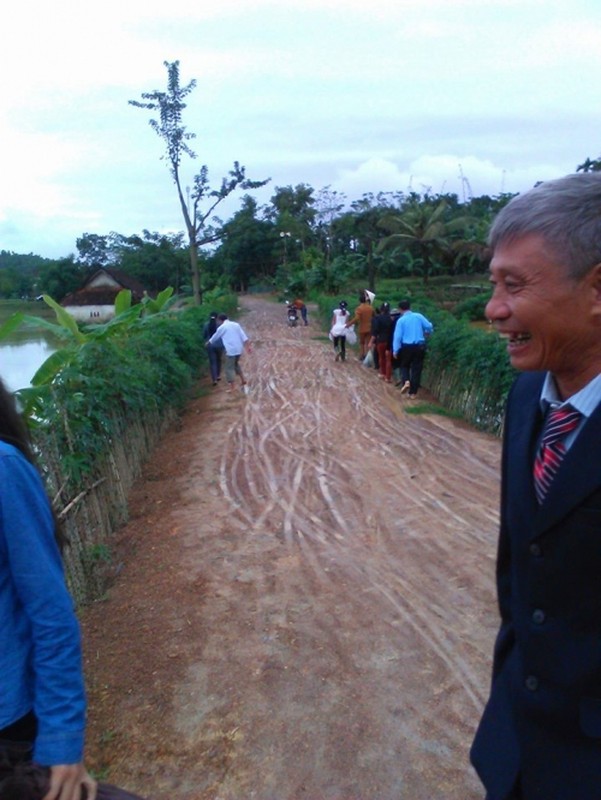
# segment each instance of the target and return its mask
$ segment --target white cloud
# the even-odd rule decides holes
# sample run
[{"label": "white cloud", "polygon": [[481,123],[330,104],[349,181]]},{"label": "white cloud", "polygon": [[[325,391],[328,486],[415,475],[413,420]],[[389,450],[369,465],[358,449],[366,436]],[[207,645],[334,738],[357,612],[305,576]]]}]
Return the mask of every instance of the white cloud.
[{"label": "white cloud", "polygon": [[505,192],[514,193],[529,189],[538,181],[558,177],[567,173],[551,164],[540,163],[519,169],[505,170],[489,160],[467,155],[423,155],[402,166],[392,161],[381,158],[368,159],[352,169],[341,169],[333,184],[334,188],[345,193],[350,200],[358,199],[362,194],[393,191],[406,193],[414,191],[420,194],[454,193],[463,201],[486,194],[495,196]]},{"label": "white cloud", "polygon": [[352,169],[341,169],[333,183],[334,188],[345,193],[350,200],[359,199],[362,194],[393,191],[408,191],[407,174],[394,163],[386,159],[377,157],[368,159]]}]

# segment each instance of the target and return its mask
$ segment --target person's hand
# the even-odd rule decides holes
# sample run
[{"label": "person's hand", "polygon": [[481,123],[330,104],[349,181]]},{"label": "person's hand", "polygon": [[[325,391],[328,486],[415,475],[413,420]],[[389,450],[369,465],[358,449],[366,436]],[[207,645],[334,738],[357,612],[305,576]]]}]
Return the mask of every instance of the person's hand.
[{"label": "person's hand", "polygon": [[90,776],[82,763],[64,765],[55,765],[50,768],[50,787],[43,800],[81,800],[81,787],[85,786],[87,793],[87,800],[95,800],[97,793],[97,785],[95,780]]}]

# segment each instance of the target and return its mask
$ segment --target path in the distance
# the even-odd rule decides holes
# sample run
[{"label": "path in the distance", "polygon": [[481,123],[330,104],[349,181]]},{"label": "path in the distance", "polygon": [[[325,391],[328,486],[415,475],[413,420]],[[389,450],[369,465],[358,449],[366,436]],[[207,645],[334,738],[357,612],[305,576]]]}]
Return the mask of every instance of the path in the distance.
[{"label": "path in the distance", "polygon": [[[500,445],[497,440],[442,416],[406,414],[407,400],[352,357],[344,364],[334,363],[331,347],[314,327],[286,328],[283,306],[249,296],[241,321],[254,342],[253,354],[243,357],[251,386],[249,397],[226,395],[220,386],[199,414],[188,413],[166,449],[155,454],[156,474],[147,492],[160,492],[172,458],[186,458],[168,491],[177,499],[162,507],[153,539],[154,560],[134,559],[103,609],[104,618],[119,614],[127,642],[112,644],[144,659],[149,657],[148,629],[157,635],[155,669],[128,692],[127,707],[130,720],[116,721],[112,734],[132,755],[122,758],[109,777],[160,800],[475,800],[483,795],[468,763],[468,747],[486,696],[496,615],[493,586]],[[127,596],[136,585],[144,586],[143,602]],[[159,748],[156,728],[176,746]],[[142,614],[146,632],[135,633]],[[111,693],[123,691],[115,679]]]}]

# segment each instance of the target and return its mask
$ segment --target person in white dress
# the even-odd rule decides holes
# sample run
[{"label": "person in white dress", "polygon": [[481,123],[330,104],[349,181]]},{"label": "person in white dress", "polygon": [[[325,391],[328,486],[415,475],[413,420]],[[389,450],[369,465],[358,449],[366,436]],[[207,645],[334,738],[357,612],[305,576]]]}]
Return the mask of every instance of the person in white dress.
[{"label": "person in white dress", "polygon": [[346,336],[348,332],[346,325],[349,319],[349,314],[346,301],[341,301],[336,309],[333,310],[333,314],[330,333],[330,338],[333,342],[336,355],[334,361],[345,361],[346,357]]}]

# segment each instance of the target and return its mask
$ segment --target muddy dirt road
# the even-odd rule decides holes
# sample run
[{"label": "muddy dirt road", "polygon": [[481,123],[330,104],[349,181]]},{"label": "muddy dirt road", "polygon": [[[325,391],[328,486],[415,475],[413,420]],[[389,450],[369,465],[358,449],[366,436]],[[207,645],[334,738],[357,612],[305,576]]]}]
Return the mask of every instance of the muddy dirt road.
[{"label": "muddy dirt road", "polygon": [[346,363],[335,363],[330,345],[315,326],[287,329],[283,306],[248,297],[240,320],[255,344],[253,353],[244,357],[251,393],[226,394],[222,385],[190,402],[179,426],[160,444],[133,493],[131,520],[120,532],[117,553],[124,566],[106,598],[83,612],[83,625],[90,699],[89,765],[108,779],[156,800],[475,800],[483,795],[468,763],[468,748],[487,692],[491,651],[497,620],[493,585],[500,442],[443,416],[406,414],[409,402],[351,356]]}]

